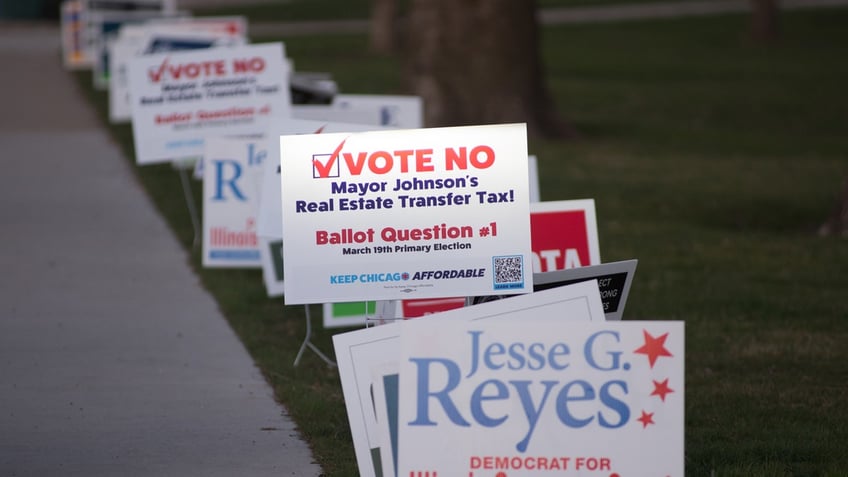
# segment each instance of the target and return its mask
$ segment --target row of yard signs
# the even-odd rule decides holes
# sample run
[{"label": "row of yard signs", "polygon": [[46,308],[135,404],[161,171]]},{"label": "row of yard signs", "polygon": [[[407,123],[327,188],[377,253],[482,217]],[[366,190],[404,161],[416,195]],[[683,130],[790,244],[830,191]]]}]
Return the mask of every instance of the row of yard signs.
[{"label": "row of yard signs", "polygon": [[[117,0],[102,1],[98,0],[64,0],[60,7],[61,35],[64,67],[74,70],[94,68],[99,56],[102,52],[110,35],[126,22],[136,22],[156,18],[169,18],[178,16],[175,0],[131,0],[127,1]],[[96,78],[94,84],[100,84]]]},{"label": "row of yard signs", "polygon": [[[292,104],[293,64],[282,43],[249,44],[243,17],[195,18],[167,0],[99,2],[95,0],[68,0],[62,5],[64,60],[67,68],[92,68],[95,85],[109,89],[111,121],[132,123],[137,164],[194,164],[195,177],[202,180],[202,262],[205,267],[261,268],[269,297],[283,296],[285,304],[323,304],[324,326],[363,328],[334,335],[333,341],[359,472],[364,476],[668,475],[683,476],[684,330],[681,322],[621,321],[638,261],[601,262],[595,204],[591,199],[547,201],[540,200],[537,159],[529,154],[524,123],[424,129],[420,97],[335,94],[327,104]],[[310,340],[311,323],[307,312],[307,335],[295,364],[307,346],[331,363]]]}]

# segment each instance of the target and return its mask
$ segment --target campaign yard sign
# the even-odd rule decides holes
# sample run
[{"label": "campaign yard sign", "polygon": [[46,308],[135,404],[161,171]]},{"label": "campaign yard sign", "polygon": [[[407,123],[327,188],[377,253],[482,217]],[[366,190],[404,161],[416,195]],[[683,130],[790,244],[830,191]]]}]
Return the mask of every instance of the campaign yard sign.
[{"label": "campaign yard sign", "polygon": [[376,418],[379,427],[380,445],[380,457],[379,468],[382,472],[382,477],[396,477],[397,467],[398,421],[398,389],[399,379],[398,370],[399,362],[389,362],[372,368],[373,395]]},{"label": "campaign yard sign", "polygon": [[[265,162],[260,191],[261,196],[257,224],[260,243],[267,243],[260,248],[264,282],[269,296],[283,296],[284,288],[282,262],[282,230],[281,185],[278,143],[270,143],[269,157],[278,159]],[[269,136],[295,134],[308,134],[342,132],[354,132],[390,129],[380,126],[363,124],[290,118],[275,118],[269,128]],[[409,318],[422,316],[463,306],[465,297],[456,298],[437,298],[417,300],[402,300],[396,313],[397,317]],[[539,185],[537,161],[536,156],[528,155],[530,198],[531,202],[539,198]],[[325,327],[330,323],[345,323],[337,326],[350,326],[354,324],[346,321],[325,320]],[[365,324],[364,314],[360,323]]]},{"label": "campaign yard sign", "polygon": [[[86,65],[95,68],[95,63],[100,52],[101,40],[101,34],[104,30],[102,22],[107,19],[113,20],[121,18],[133,20],[142,17],[152,18],[159,17],[174,17],[178,15],[175,0],[80,0],[81,18],[83,22],[82,43]],[[188,12],[179,12],[180,16],[188,15]],[[95,74],[93,80],[98,81]]]},{"label": "campaign yard sign", "polygon": [[262,269],[262,274],[267,293],[269,297],[275,297],[284,295],[284,281],[282,255],[282,239],[273,239],[257,234],[259,243],[260,261]]},{"label": "campaign yard sign", "polygon": [[570,269],[545,272],[534,273],[534,292],[589,280],[597,281],[604,311],[607,321],[618,321],[622,319],[623,313],[629,294],[638,261],[635,259]]},{"label": "campaign yard sign", "polygon": [[424,119],[422,98],[418,96],[380,95],[337,94],[333,97],[331,105],[333,109],[341,111],[354,110],[378,110],[379,125],[398,128],[418,128],[423,127]]},{"label": "campaign yard sign", "polygon": [[379,110],[375,108],[368,109],[342,110],[326,104],[296,104],[292,106],[292,117],[296,119],[316,121],[330,121],[354,124],[361,124],[375,126],[379,126],[381,121]]},{"label": "campaign yard sign", "polygon": [[538,171],[538,160],[536,155],[528,155],[528,170],[530,181],[529,188],[530,186],[530,202],[532,203],[541,201],[540,189]]},{"label": "campaign yard sign", "polygon": [[323,304],[323,323],[325,327],[339,327],[360,325],[364,323],[367,316],[376,316],[377,312],[378,302],[374,301],[366,302],[328,303]]},{"label": "campaign yard sign", "polygon": [[554,201],[531,203],[531,217],[533,261],[533,272],[544,272],[568,269],[590,265],[597,265],[601,263],[595,207],[594,199]]},{"label": "campaign yard sign", "polygon": [[466,295],[513,294],[531,292],[528,171],[526,124],[507,124],[341,134],[289,136],[280,137],[284,267],[286,303],[341,302],[367,299],[388,300]]},{"label": "campaign yard sign", "polygon": [[403,318],[417,318],[458,308],[465,306],[466,297],[447,297],[443,298],[402,300],[400,303],[400,313]]},{"label": "campaign yard sign", "polygon": [[258,194],[263,162],[268,158],[264,140],[212,137],[206,139],[204,158],[206,164],[203,175],[203,267],[226,267],[261,268],[259,246],[256,230],[256,216],[258,205]]},{"label": "campaign yard sign", "polygon": [[186,16],[187,12],[178,12],[169,17],[159,11],[130,10],[132,11],[125,11],[92,12],[88,14],[89,20],[95,34],[95,53],[92,68],[92,78],[94,87],[100,90],[105,90],[109,87],[112,68],[112,61],[110,53],[110,45],[115,42],[124,27],[141,24],[147,21],[158,19],[176,19],[180,16]]},{"label": "campaign yard sign", "polygon": [[[393,364],[398,366],[400,322],[334,335],[333,342],[359,471],[361,476],[390,475],[387,467],[381,470],[382,453],[391,452],[391,446],[384,445],[375,408],[373,375],[376,368]],[[453,310],[412,321],[435,321],[441,323],[455,320],[470,321],[495,321],[516,319],[518,310],[526,310],[539,320],[551,320],[557,322],[574,320],[603,321],[604,316],[596,282],[589,281],[530,294],[519,295],[508,299]]]},{"label": "campaign yard sign", "polygon": [[83,18],[85,14],[84,5],[81,0],[66,0],[61,5],[60,27],[61,29],[63,64],[67,69],[74,70],[82,69],[91,67],[93,61],[86,48],[86,25]]},{"label": "campaign yard sign", "polygon": [[398,476],[448,475],[455,476],[659,476],[680,477],[684,475],[684,323],[671,321],[619,322],[563,322],[537,321],[527,312],[520,321],[473,322],[414,320],[401,323],[398,395]]},{"label": "campaign yard sign", "polygon": [[129,78],[132,95],[132,123],[137,164],[143,165],[202,156],[205,138],[212,136],[231,136],[264,131],[273,116],[289,116],[290,100],[288,82],[289,71],[284,59],[283,43],[268,43],[220,48],[160,53],[138,57],[129,62]]},{"label": "campaign yard sign", "polygon": [[333,303],[327,303],[323,304],[323,326],[327,328],[350,327],[361,326],[370,322],[375,325],[390,322],[395,319],[394,314],[395,302],[391,301],[361,301],[359,302]]}]

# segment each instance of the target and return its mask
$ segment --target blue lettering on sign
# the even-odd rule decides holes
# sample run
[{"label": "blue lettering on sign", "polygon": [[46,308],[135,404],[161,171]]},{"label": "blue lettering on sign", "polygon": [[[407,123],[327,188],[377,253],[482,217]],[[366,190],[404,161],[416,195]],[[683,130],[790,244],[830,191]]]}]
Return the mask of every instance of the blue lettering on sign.
[{"label": "blue lettering on sign", "polygon": [[[527,432],[515,445],[519,452],[526,452],[544,410],[550,405],[561,424],[567,427],[578,429],[594,424],[606,429],[620,428],[630,421],[631,411],[624,399],[629,392],[627,383],[620,379],[609,379],[599,383],[594,383],[584,379],[504,380],[491,377],[500,371],[523,370],[527,372],[548,371],[546,377],[551,376],[550,371],[568,373],[571,360],[581,358],[580,354],[572,356],[567,343],[484,342],[484,331],[469,331],[471,353],[468,372],[464,374],[458,362],[447,358],[409,358],[415,367],[416,376],[415,418],[406,424],[413,426],[436,426],[440,424],[430,405],[441,410],[453,426],[470,427],[472,423],[489,428],[497,428],[514,416],[507,413],[493,414],[488,404],[517,397],[527,425]],[[590,368],[600,373],[628,371],[630,366],[621,362],[622,351],[608,351],[620,342],[618,331],[599,331],[587,338],[583,348],[583,357]],[[454,393],[464,379],[471,378],[485,369],[485,379],[477,383],[467,398],[468,402],[457,401],[459,396]],[[433,375],[440,377],[437,384],[430,383]]]},{"label": "blue lettering on sign", "polygon": [[391,125],[392,121],[392,116],[391,111],[388,106],[384,106],[380,108],[380,125],[386,126]]},{"label": "blue lettering on sign", "polygon": [[253,250],[210,250],[209,254],[209,258],[213,259],[232,260],[259,260],[260,258],[259,251]]},{"label": "blue lettering on sign", "polygon": [[251,142],[248,146],[248,165],[253,166],[257,165],[261,165],[267,155],[267,151],[264,150],[256,152],[256,145]]},{"label": "blue lettering on sign", "polygon": [[614,339],[616,344],[620,342],[619,333],[612,331],[601,331],[592,335],[587,339],[584,350],[585,359],[588,364],[594,368],[601,371],[612,371],[620,368],[620,357],[623,352],[606,352],[611,358],[610,362],[605,361],[606,365],[602,366],[591,352],[595,347],[595,340],[602,335],[611,335]]},{"label": "blue lettering on sign", "polygon": [[619,421],[616,423],[609,422],[602,413],[598,413],[599,422],[602,427],[609,428],[618,428],[624,426],[629,420],[630,414],[630,410],[625,402],[617,398],[610,393],[610,388],[614,386],[619,387],[624,395],[628,394],[628,390],[627,383],[621,380],[613,380],[604,384],[600,389],[599,396],[601,401],[605,406],[614,411],[619,415]]},{"label": "blue lettering on sign", "polygon": [[388,273],[365,273],[357,275],[350,274],[348,275],[330,275],[330,284],[346,284],[358,282],[361,283],[374,283],[400,281],[408,279],[408,273],[394,272],[390,272]]},{"label": "blue lettering on sign", "polygon": [[[418,376],[417,418],[408,425],[434,426],[438,424],[429,418],[429,398],[432,397],[439,401],[448,417],[454,424],[465,427],[471,426],[460,414],[448,393],[454,389],[460,383],[460,370],[458,364],[454,361],[446,359],[410,359],[418,368],[417,372]],[[448,381],[444,388],[438,391],[430,391],[429,387],[430,377],[430,364],[439,364],[443,365],[448,374]]]},{"label": "blue lettering on sign", "polygon": [[215,193],[212,200],[219,201],[227,200],[224,192],[225,188],[229,188],[232,194],[237,200],[246,201],[247,199],[238,186],[236,182],[242,175],[242,167],[236,160],[214,160],[213,163],[215,170]]}]

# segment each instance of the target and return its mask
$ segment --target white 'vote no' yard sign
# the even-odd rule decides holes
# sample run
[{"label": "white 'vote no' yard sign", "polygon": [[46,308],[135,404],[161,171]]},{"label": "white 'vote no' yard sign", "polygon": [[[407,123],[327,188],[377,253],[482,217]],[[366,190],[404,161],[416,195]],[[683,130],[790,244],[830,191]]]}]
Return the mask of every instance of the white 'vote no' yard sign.
[{"label": "white 'vote no' yard sign", "polygon": [[203,156],[205,137],[251,134],[264,130],[274,116],[290,115],[289,69],[284,60],[283,43],[269,43],[219,48],[159,53],[134,58],[129,63],[128,75],[132,102],[132,122],[137,164],[142,165]]},{"label": "white 'vote no' yard sign", "polygon": [[388,300],[414,298],[521,293],[532,292],[527,141],[525,124],[498,125],[292,136],[280,136],[285,299],[287,304],[355,301],[365,299]]}]

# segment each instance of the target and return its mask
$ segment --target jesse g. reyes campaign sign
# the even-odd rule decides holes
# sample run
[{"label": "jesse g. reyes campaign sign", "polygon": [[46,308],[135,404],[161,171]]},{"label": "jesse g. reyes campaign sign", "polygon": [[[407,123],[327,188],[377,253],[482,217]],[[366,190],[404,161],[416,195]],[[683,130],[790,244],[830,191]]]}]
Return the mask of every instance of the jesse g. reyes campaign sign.
[{"label": "jesse g. reyes campaign sign", "polygon": [[594,199],[582,199],[531,203],[531,235],[533,255],[533,272],[547,272],[575,268],[590,265],[597,265],[601,263]]},{"label": "jesse g. reyes campaign sign", "polygon": [[132,59],[129,63],[129,82],[132,93],[132,122],[137,164],[144,164],[203,156],[204,138],[211,136],[250,134],[264,130],[272,116],[287,116],[290,112],[290,100],[288,83],[289,71],[285,63],[282,43],[261,44],[153,54]]},{"label": "jesse g. reyes campaign sign", "polygon": [[398,475],[503,476],[654,476],[683,477],[684,467],[684,322],[564,322],[536,321],[529,312],[524,320],[480,323],[452,321],[411,320],[401,324],[398,412]]},{"label": "jesse g. reyes campaign sign", "polygon": [[[388,324],[334,335],[333,342],[360,475],[365,476],[381,475],[374,470],[382,460],[381,455],[391,450],[383,446],[376,415],[373,391],[372,372],[374,367],[389,362],[397,364],[400,353],[400,322],[393,322]],[[473,321],[479,323],[486,321],[520,320],[528,314],[535,320],[550,320],[558,323],[575,320],[604,321],[604,315],[596,281],[575,284],[452,310],[411,321],[445,322],[460,321]],[[384,467],[382,475],[391,475]],[[457,475],[452,473],[442,475]]]},{"label": "jesse g. reyes campaign sign", "polygon": [[289,136],[280,137],[284,270],[286,278],[285,299],[288,304],[434,297],[526,293],[532,290],[526,126],[522,124]]}]

